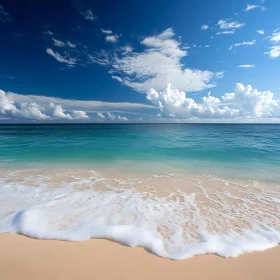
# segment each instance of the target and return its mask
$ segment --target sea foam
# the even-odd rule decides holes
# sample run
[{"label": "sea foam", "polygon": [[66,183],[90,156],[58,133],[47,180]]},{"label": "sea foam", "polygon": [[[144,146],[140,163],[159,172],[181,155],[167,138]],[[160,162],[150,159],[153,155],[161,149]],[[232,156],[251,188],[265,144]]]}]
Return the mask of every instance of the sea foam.
[{"label": "sea foam", "polygon": [[[166,184],[172,179],[172,186],[177,182],[187,180],[193,180],[196,189],[189,192],[174,188],[169,194],[161,194],[150,190],[160,176],[153,176],[145,179],[133,178],[125,180],[109,179],[92,172],[82,177],[73,172],[58,172],[54,175],[64,179],[56,182],[56,187],[49,185],[54,173],[47,173],[43,176],[23,176],[21,172],[7,172],[0,178],[0,233],[16,233],[40,239],[54,239],[72,241],[83,241],[92,238],[103,238],[113,240],[132,247],[142,247],[159,256],[177,260],[203,254],[217,254],[224,257],[235,257],[244,253],[266,250],[280,243],[280,192],[276,189],[261,186],[255,183],[245,184],[224,181],[218,178],[195,178],[184,177],[174,174],[165,175],[164,180]],[[137,185],[146,186],[140,190],[136,188]]]}]

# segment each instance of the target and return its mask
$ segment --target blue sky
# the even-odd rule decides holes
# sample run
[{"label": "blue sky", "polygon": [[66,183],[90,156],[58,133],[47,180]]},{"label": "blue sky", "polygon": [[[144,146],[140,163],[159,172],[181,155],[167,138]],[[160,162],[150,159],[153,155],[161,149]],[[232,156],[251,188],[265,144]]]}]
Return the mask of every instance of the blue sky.
[{"label": "blue sky", "polygon": [[14,0],[4,1],[0,0],[0,27],[1,41],[0,64],[0,122],[151,122],[155,121],[200,122],[277,122],[280,117],[280,22],[279,18],[280,2],[276,0],[228,1],[221,0],[211,1],[202,0],[194,1],[181,0],[167,1],[102,1],[62,0],[54,1]]}]

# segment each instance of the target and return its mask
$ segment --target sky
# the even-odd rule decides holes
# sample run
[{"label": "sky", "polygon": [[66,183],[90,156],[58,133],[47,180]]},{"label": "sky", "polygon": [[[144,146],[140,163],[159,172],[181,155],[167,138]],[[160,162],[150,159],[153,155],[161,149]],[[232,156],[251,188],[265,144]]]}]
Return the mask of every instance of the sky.
[{"label": "sky", "polygon": [[44,123],[85,122],[89,123],[122,122],[280,122],[280,0],[237,0],[233,1],[217,0],[152,0],[131,1],[125,0],[116,1],[102,0],[65,0],[49,1],[21,0],[0,0],[0,123]]}]

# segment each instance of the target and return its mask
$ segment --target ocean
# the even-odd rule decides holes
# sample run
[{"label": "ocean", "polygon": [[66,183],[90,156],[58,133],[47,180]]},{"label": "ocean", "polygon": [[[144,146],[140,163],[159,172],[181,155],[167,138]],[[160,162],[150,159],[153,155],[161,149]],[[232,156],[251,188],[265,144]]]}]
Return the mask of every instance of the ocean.
[{"label": "ocean", "polygon": [[113,240],[132,247],[143,247],[159,256],[178,260],[201,254],[216,254],[226,257],[235,257],[241,254],[268,249],[280,243],[280,125],[252,124],[78,124],[74,125],[0,125],[0,233],[16,233],[40,239],[55,239],[73,241],[82,241],[92,238],[103,238]]}]

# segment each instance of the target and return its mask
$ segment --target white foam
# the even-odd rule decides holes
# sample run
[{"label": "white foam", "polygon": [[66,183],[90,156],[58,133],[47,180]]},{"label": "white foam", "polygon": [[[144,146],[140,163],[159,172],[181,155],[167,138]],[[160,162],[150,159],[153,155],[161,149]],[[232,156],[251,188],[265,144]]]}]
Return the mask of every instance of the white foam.
[{"label": "white foam", "polygon": [[[219,190],[212,190],[200,185],[197,193],[185,193],[178,190],[166,197],[160,197],[148,192],[139,192],[133,189],[133,180],[121,181],[116,180],[116,185],[108,185],[105,179],[93,173],[89,178],[76,177],[74,181],[62,184],[56,188],[49,188],[46,183],[47,177],[33,177],[33,181],[38,183],[37,187],[29,187],[12,180],[0,179],[0,233],[8,232],[17,233],[40,239],[55,239],[73,241],[82,241],[91,238],[103,238],[113,240],[132,247],[141,246],[159,256],[174,259],[184,259],[196,255],[213,253],[226,257],[235,257],[244,253],[266,250],[280,243],[280,213],[280,193],[274,190],[263,189],[256,186],[241,186],[246,197],[237,196],[235,193],[223,192]],[[76,188],[83,183],[89,184],[90,188],[84,189]],[[197,197],[203,194],[207,200],[207,205]],[[97,190],[94,186],[103,182],[103,190]],[[234,226],[236,220],[245,222]],[[229,182],[224,182],[224,186],[228,186]],[[173,179],[176,174],[170,174]],[[9,174],[9,178],[16,176]],[[134,179],[139,183],[140,179]]]}]

